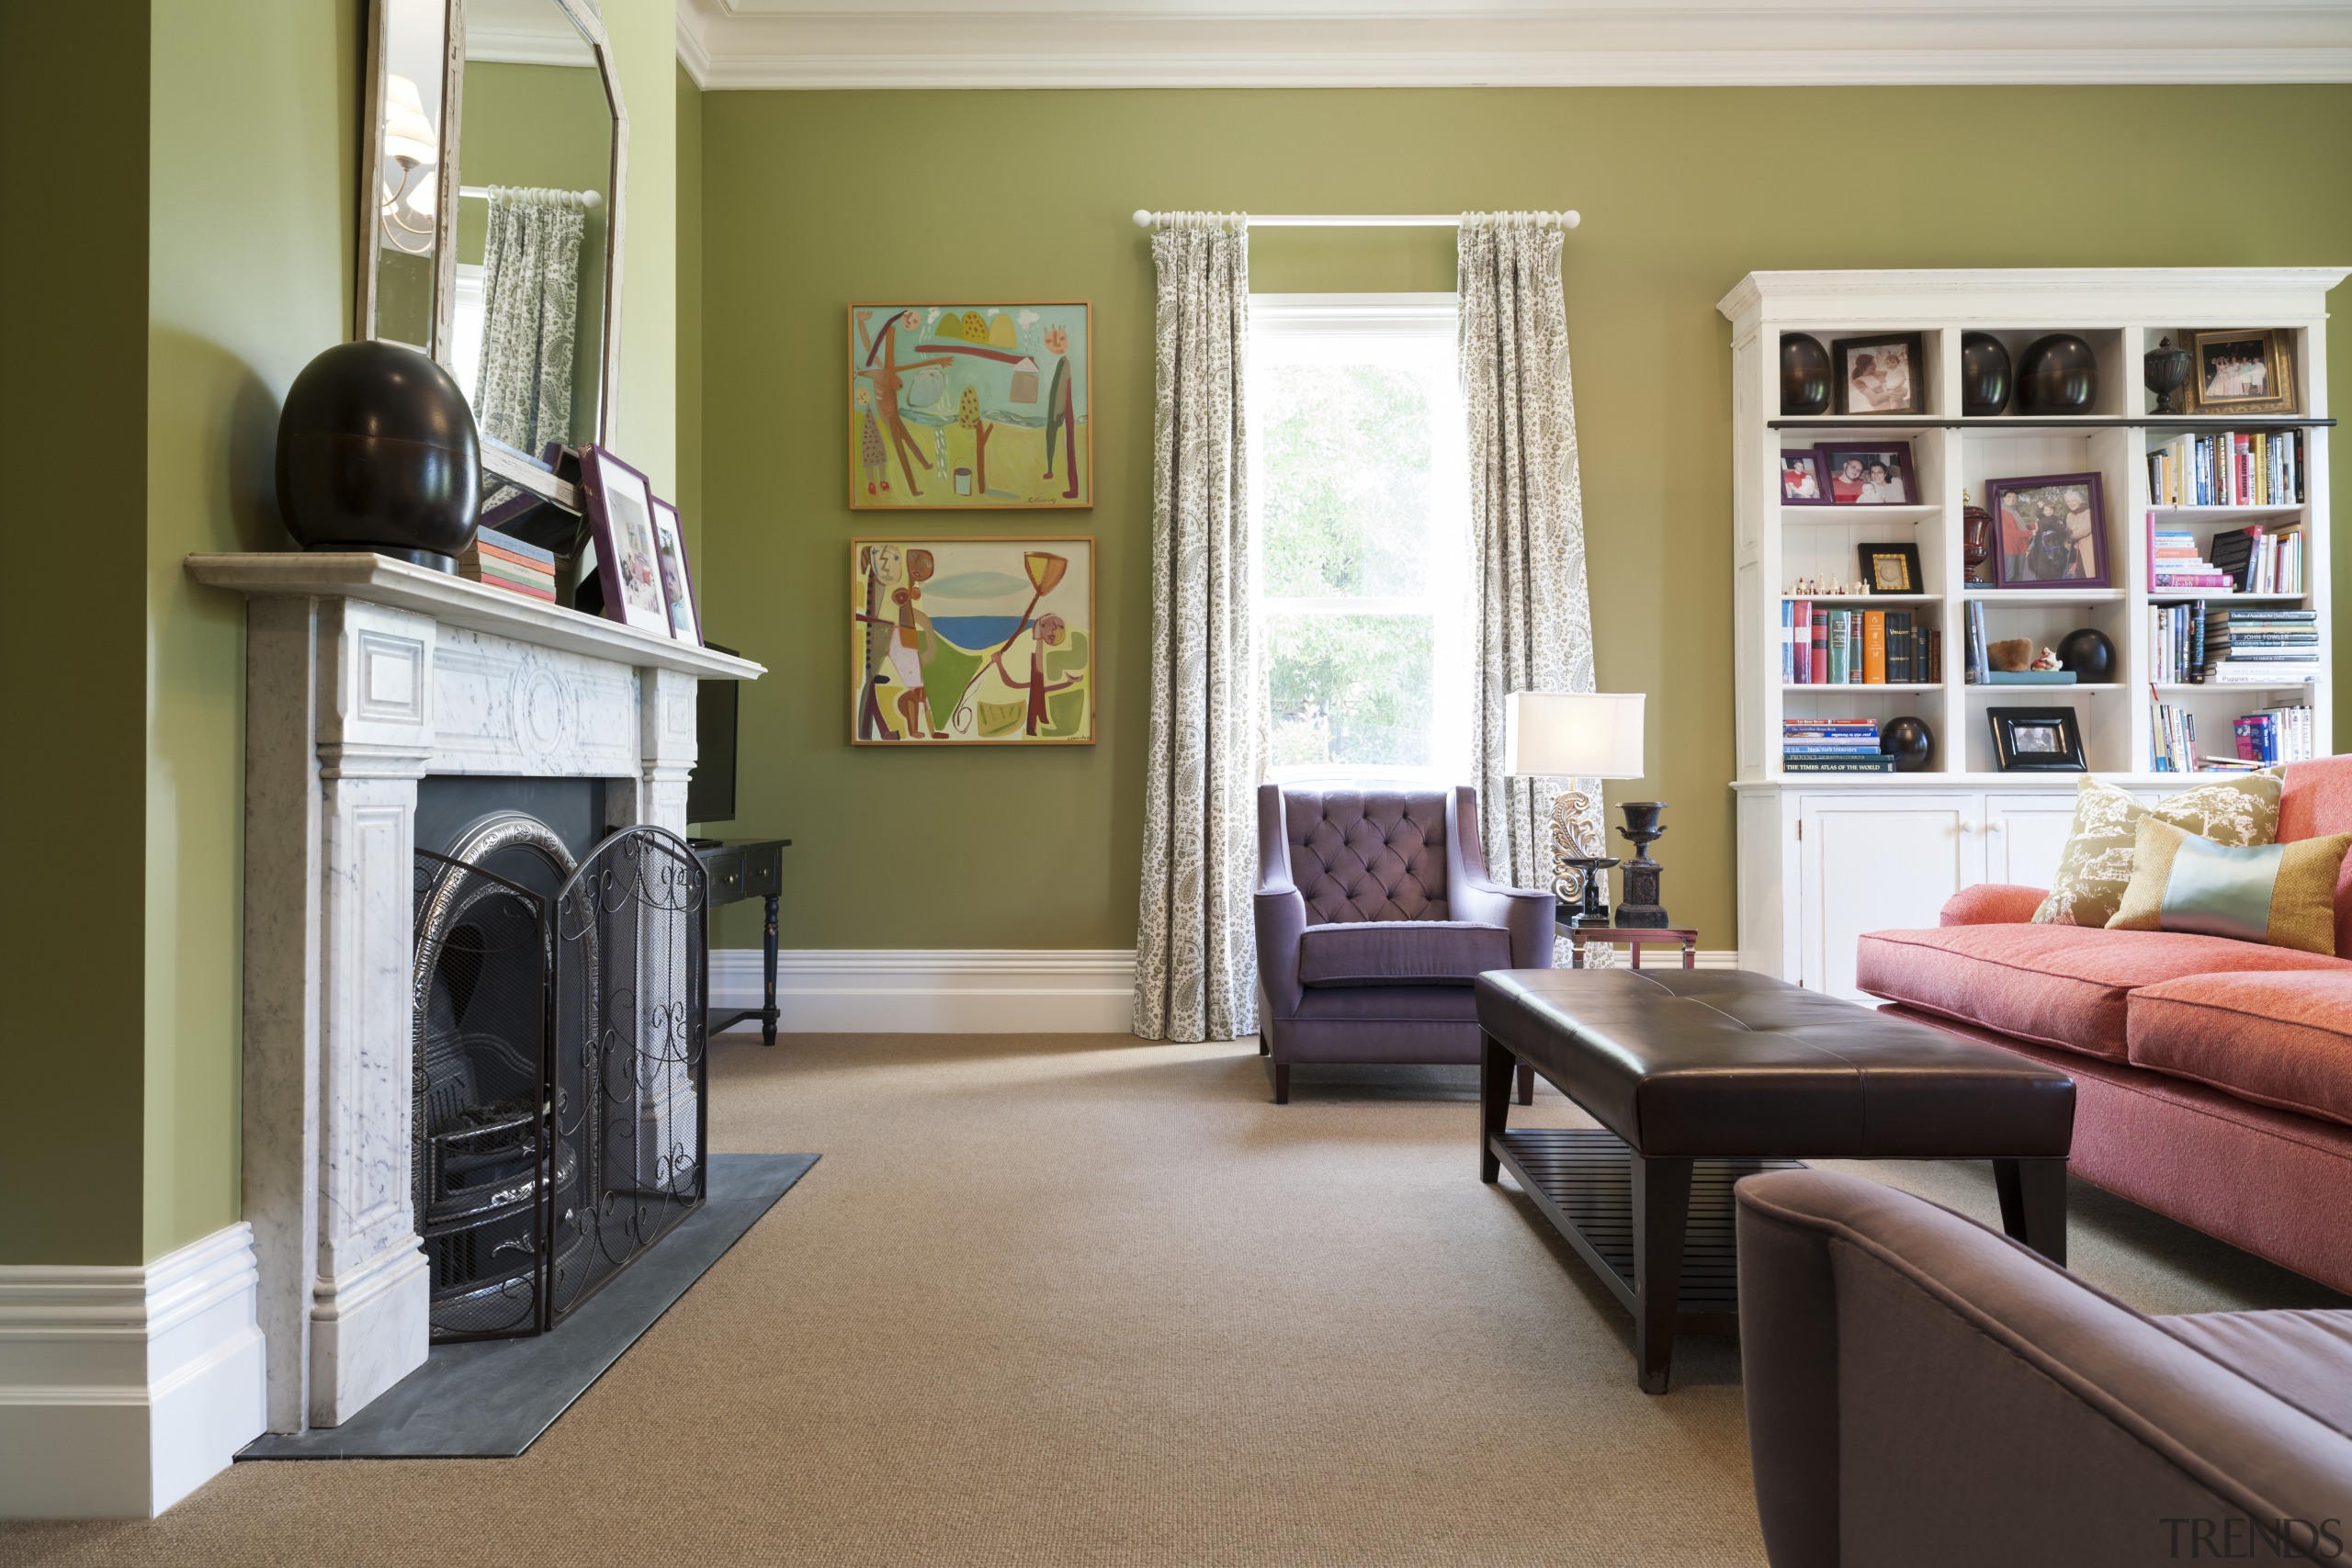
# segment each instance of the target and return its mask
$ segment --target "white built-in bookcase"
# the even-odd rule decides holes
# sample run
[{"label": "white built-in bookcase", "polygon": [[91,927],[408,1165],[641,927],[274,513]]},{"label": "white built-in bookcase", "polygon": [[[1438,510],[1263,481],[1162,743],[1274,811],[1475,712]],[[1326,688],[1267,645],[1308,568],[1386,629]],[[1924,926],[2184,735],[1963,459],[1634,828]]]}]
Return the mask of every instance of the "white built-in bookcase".
[{"label": "white built-in bookcase", "polygon": [[[2347,275],[2344,268],[1777,271],[1748,275],[1717,307],[1732,323],[1735,464],[1736,787],[1741,794],[1742,963],[1797,978],[1800,927],[1834,950],[1843,923],[1807,905],[1803,887],[1842,886],[1850,868],[1817,865],[1799,847],[1811,802],[1884,803],[1888,848],[1928,829],[1901,822],[1904,795],[1946,803],[1961,843],[1949,858],[1940,829],[1924,889],[2021,877],[2064,838],[2038,830],[2032,853],[2019,852],[2011,797],[2031,794],[2058,814],[2075,778],[1997,772],[1987,708],[2067,706],[2076,714],[2091,772],[2153,793],[2184,785],[2180,775],[2152,773],[2150,604],[2228,595],[2149,592],[2147,453],[2187,431],[2305,428],[2305,502],[2288,507],[2162,509],[2160,525],[2190,527],[2199,539],[2252,523],[2303,525],[2306,592],[2261,600],[2318,610],[2323,671],[2333,655],[2324,295]],[[1935,685],[1790,685],[1781,680],[1781,608],[1796,578],[1857,578],[1858,543],[1915,544],[1925,581],[1917,597],[1812,597],[1816,607],[1911,610],[1917,626],[1942,632],[1943,680]],[[1984,505],[1988,479],[2092,471],[2102,475],[2110,587],[2075,591],[2001,590],[1962,582],[1962,494]],[[2204,328],[2284,327],[2291,335],[2299,411],[2293,417],[2155,417],[2142,357],[2162,339]],[[1803,332],[1823,342],[1894,331],[1922,333],[1927,410],[1922,415],[1795,417],[1781,413],[1781,339]],[[1970,330],[2001,337],[2016,363],[2036,337],[2070,331],[2092,344],[2099,363],[2098,400],[2087,414],[1962,416],[1960,345]],[[1891,438],[1909,441],[1921,503],[1905,507],[1782,506],[1778,457],[1783,448]],[[1780,761],[1783,717],[1921,717],[1938,743],[1929,770],[1894,775],[1783,775]],[[2066,687],[1966,684],[1963,608],[1971,598],[1984,604],[1988,638],[2024,637],[2052,647],[2076,626],[2097,626],[2114,643],[2121,668],[2113,682]],[[2164,685],[2160,694],[2194,714],[2201,750],[2229,752],[2233,717],[2265,706],[2304,700],[2313,707],[2318,751],[2332,752],[2330,682],[2284,687]],[[1904,876],[1898,854],[1882,871]]]}]

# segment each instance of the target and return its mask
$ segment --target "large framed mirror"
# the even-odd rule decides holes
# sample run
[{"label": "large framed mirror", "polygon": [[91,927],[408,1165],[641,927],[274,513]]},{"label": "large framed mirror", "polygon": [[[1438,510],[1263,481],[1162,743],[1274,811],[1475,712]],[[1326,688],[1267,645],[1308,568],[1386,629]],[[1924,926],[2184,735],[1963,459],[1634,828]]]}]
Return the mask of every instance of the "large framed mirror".
[{"label": "large framed mirror", "polygon": [[422,347],[450,370],[469,400],[481,434],[486,489],[518,488],[577,512],[577,488],[560,476],[560,449],[611,443],[617,360],[628,122],[608,40],[593,0],[372,0],[368,101],[371,176],[363,219],[360,327],[366,335]]}]

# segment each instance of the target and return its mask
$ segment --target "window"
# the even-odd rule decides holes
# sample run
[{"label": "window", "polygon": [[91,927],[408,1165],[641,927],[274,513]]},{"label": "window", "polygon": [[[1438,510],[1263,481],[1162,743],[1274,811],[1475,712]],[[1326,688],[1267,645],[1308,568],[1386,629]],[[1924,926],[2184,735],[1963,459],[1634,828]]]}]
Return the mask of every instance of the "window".
[{"label": "window", "polygon": [[1429,295],[1252,297],[1249,408],[1259,602],[1271,690],[1269,777],[1372,775],[1451,784],[1467,776],[1470,762],[1466,441],[1459,385],[1454,296]]}]

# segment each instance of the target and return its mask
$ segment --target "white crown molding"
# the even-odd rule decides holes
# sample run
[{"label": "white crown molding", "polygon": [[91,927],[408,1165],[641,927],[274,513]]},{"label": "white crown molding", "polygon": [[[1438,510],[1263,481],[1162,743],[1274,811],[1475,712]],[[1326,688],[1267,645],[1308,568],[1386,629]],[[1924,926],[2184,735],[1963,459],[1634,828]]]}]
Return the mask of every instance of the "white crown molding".
[{"label": "white crown molding", "polygon": [[2275,322],[2324,320],[2326,295],[2348,276],[2344,266],[2252,268],[2102,268],[1893,269],[1853,271],[1771,271],[1748,274],[1718,302],[1718,311],[1736,324],[1765,320],[1782,321],[2000,321],[2020,326],[2057,321],[2086,326],[2137,321],[2182,327],[2233,323],[2254,318]]},{"label": "white crown molding", "polygon": [[236,1451],[264,1429],[264,1339],[256,1317],[257,1272],[251,1225],[241,1222],[144,1266],[0,1266],[0,1518],[147,1517],[160,1513],[231,1463]]},{"label": "white crown molding", "polygon": [[2333,0],[2280,0],[2231,8],[2199,0],[2081,0],[2042,6],[1992,0],[1903,5],[1828,0],[1804,5],[1577,2],[1573,0],[1365,0],[1249,6],[1220,0],[1150,0],[1102,6],[1069,0],[903,0],[885,9],[831,0],[678,0],[679,52],[697,84],[708,89],[1084,88],[1960,85],[2267,84],[2352,81],[2352,10]]},{"label": "white crown molding", "polygon": [[[1130,1032],[1134,963],[1132,950],[797,950],[778,953],[780,1032],[1041,1032],[1125,1033]],[[722,1010],[760,1005],[763,957],[757,949],[712,949],[709,1006]],[[1701,968],[1737,968],[1736,951],[1699,953]],[[757,1029],[755,1022],[735,1026],[735,1037]]]}]

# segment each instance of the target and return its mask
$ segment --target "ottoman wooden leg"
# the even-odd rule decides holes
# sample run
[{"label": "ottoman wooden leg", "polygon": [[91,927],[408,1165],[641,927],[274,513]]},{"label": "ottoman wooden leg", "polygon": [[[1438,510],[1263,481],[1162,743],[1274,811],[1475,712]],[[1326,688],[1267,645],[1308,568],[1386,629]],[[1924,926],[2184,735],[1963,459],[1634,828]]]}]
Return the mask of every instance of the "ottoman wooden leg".
[{"label": "ottoman wooden leg", "polygon": [[2062,1268],[2066,1264],[2066,1176],[2068,1161],[2063,1157],[1995,1158],[1993,1164],[2005,1232]]},{"label": "ottoman wooden leg", "polygon": [[1517,1069],[1517,1102],[1522,1106],[1532,1105],[1534,1078],[1532,1065],[1523,1061],[1519,1063]]},{"label": "ottoman wooden leg", "polygon": [[1636,1276],[1635,1352],[1640,1388],[1646,1393],[1661,1394],[1668,1391],[1679,1302],[1679,1289],[1693,1164],[1690,1158],[1652,1158],[1634,1156],[1632,1193]]},{"label": "ottoman wooden leg", "polygon": [[1479,1124],[1479,1168],[1481,1182],[1496,1183],[1499,1177],[1499,1159],[1492,1146],[1492,1139],[1506,1130],[1515,1057],[1499,1041],[1483,1032],[1480,1077],[1481,1111]]}]

